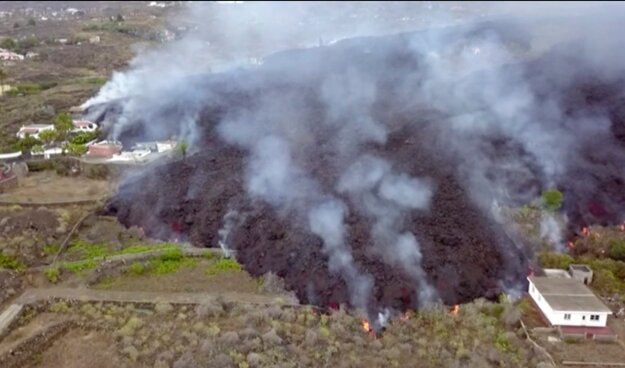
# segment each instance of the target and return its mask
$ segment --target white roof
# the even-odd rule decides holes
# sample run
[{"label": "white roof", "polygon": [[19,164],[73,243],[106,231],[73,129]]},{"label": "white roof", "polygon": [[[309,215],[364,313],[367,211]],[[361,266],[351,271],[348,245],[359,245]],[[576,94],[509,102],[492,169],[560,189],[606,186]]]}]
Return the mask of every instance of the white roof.
[{"label": "white roof", "polygon": [[532,276],[527,278],[536,288],[541,295],[554,311],[579,311],[603,313],[613,313],[588,287],[579,281],[573,278],[543,277]]}]

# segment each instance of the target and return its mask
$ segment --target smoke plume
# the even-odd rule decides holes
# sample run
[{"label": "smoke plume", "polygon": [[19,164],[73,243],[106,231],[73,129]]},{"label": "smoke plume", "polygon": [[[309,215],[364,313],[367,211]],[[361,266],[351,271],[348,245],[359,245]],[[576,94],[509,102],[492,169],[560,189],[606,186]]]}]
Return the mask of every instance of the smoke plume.
[{"label": "smoke plume", "polygon": [[[615,36],[623,20],[621,4],[481,4],[468,10],[464,5],[395,3],[288,4],[262,3],[228,5],[203,3],[192,4],[176,18],[192,30],[179,40],[138,56],[127,71],[116,73],[100,93],[84,105],[102,120],[112,139],[161,139],[173,135],[185,138],[197,153],[183,162],[209,186],[206,165],[228,175],[233,187],[223,191],[241,207],[218,211],[226,233],[256,234],[253,221],[230,225],[226,211],[253,214],[269,222],[265,204],[289,235],[277,234],[276,241],[286,238],[297,251],[286,255],[291,263],[298,253],[311,257],[323,257],[331,274],[340,276],[352,305],[380,314],[386,305],[372,307],[380,300],[419,306],[441,300],[455,303],[462,298],[496,294],[499,286],[519,285],[525,275],[522,244],[511,240],[495,208],[520,206],[536,199],[545,188],[558,187],[565,193],[564,209],[572,224],[621,220],[622,191],[603,189],[613,183],[625,183],[619,164],[625,159],[622,141],[625,131],[614,116],[625,113],[615,108],[625,95],[621,85],[625,72],[618,53],[625,42]],[[554,218],[544,215],[540,234],[559,248],[565,235]],[[299,296],[311,295],[312,281],[282,267],[288,284],[298,289]],[[218,244],[230,243],[246,259],[245,252],[267,253],[227,235]],[[188,183],[183,189],[195,195],[205,187]],[[310,234],[321,243],[322,255],[316,254]],[[141,212],[127,211],[127,218],[139,219]],[[326,292],[324,301],[333,303],[334,293]],[[245,201],[238,197],[239,174]],[[586,92],[588,85],[604,92]],[[163,204],[155,213],[169,213]],[[473,258],[462,260],[458,252]]]}]

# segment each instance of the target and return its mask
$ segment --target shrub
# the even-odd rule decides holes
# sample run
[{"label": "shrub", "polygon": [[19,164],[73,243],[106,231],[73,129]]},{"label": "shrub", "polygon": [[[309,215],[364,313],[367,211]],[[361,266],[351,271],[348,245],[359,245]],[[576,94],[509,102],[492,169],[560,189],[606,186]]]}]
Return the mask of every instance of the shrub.
[{"label": "shrub", "polygon": [[241,266],[235,259],[231,258],[221,258],[215,262],[208,267],[206,271],[208,275],[214,275],[222,271],[226,271],[230,270],[237,271],[241,270]]},{"label": "shrub", "polygon": [[145,267],[143,263],[139,262],[134,262],[129,266],[127,271],[131,274],[136,275],[140,275],[144,273],[145,271]]},{"label": "shrub", "polygon": [[70,262],[66,262],[63,264],[63,268],[71,272],[78,273],[83,271],[87,269],[94,268],[97,264],[94,260],[88,259],[89,260],[85,260]]},{"label": "shrub", "polygon": [[615,240],[610,243],[610,251],[609,253],[611,258],[616,260],[625,261],[625,241],[623,240]]},{"label": "shrub", "polygon": [[0,252],[0,268],[2,268],[14,270],[20,270],[26,267],[25,266],[25,265],[19,261],[16,257],[3,254],[1,250]]},{"label": "shrub", "polygon": [[555,188],[546,190],[542,193],[542,198],[543,206],[548,210],[553,211],[557,210],[561,207],[562,203],[563,196],[561,192]]},{"label": "shrub", "polygon": [[173,248],[165,250],[160,256],[160,260],[165,261],[178,261],[182,259],[183,257],[182,251],[180,248],[176,247],[177,248]]},{"label": "shrub", "polygon": [[60,270],[58,266],[50,266],[44,270],[44,274],[48,280],[52,283],[57,283],[60,277]]},{"label": "shrub", "polygon": [[548,252],[541,252],[538,256],[539,262],[543,268],[555,268],[566,269],[570,264],[574,262],[574,259],[570,255],[562,253]]},{"label": "shrub", "polygon": [[53,243],[45,245],[44,245],[42,249],[45,254],[55,254],[58,250],[58,245]]},{"label": "shrub", "polygon": [[97,138],[100,132],[98,130],[91,132],[80,132],[73,135],[68,139],[69,143],[76,145],[83,145]]}]

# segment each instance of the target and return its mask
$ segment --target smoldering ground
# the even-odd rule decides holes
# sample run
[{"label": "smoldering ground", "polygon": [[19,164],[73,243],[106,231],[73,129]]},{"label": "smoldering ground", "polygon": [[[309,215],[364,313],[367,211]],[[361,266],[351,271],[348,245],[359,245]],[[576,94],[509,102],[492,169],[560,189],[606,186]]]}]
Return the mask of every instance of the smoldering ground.
[{"label": "smoldering ground", "polygon": [[[166,137],[174,133],[192,142],[193,155],[146,172],[120,186],[120,194],[109,201],[106,208],[127,224],[142,224],[148,233],[157,234],[164,229],[185,234],[196,244],[217,247],[224,228],[228,226],[227,247],[237,249],[237,257],[253,275],[275,271],[303,301],[326,306],[344,302],[375,312],[384,307],[403,309],[438,301],[453,304],[482,296],[493,297],[506,288],[522,285],[531,253],[505,232],[505,225],[492,211],[494,205],[518,206],[538,197],[543,189],[558,186],[564,193],[570,229],[584,222],[620,222],[625,194],[620,166],[623,161],[623,69],[616,59],[619,41],[613,35],[621,15],[606,3],[590,8],[549,4],[543,13],[522,8],[498,10],[491,20],[392,35],[354,38],[319,47],[284,51],[263,57],[263,64],[212,73],[205,67],[183,58],[171,63],[163,62],[175,51],[177,56],[205,52],[199,45],[213,32],[200,28],[189,38],[162,48],[149,59],[139,57],[131,70],[115,76],[88,105],[117,99],[118,108],[107,124],[111,136],[127,140]],[[269,26],[251,27],[259,45],[286,42],[290,21],[283,29],[269,21]],[[545,227],[556,248],[567,235],[553,221]],[[233,54],[246,49],[247,31],[235,32]],[[264,5],[284,18],[291,10],[275,4]],[[242,217],[234,224],[225,220],[232,210]],[[234,28],[238,16],[230,14],[223,22]],[[155,70],[163,70],[162,78],[153,78]],[[254,15],[243,12],[241,19]]]}]

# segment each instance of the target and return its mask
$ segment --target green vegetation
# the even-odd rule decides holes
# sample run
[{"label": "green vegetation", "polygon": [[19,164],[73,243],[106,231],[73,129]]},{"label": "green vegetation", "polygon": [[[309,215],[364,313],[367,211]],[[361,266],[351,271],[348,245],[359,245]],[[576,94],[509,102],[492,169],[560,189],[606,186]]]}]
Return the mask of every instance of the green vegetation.
[{"label": "green vegetation", "polygon": [[47,145],[51,144],[57,140],[59,136],[58,132],[54,129],[48,129],[50,130],[45,130],[40,132],[38,135],[40,140],[44,142]]},{"label": "green vegetation", "polygon": [[0,252],[0,268],[15,270],[20,270],[25,268],[25,265],[19,261],[16,257],[12,256],[6,255],[1,251]]},{"label": "green vegetation", "polygon": [[67,153],[68,154],[72,156],[80,156],[84,155],[87,151],[88,150],[85,144],[77,144],[67,143],[63,145],[63,148]]},{"label": "green vegetation", "polygon": [[625,261],[625,240],[620,239],[618,240],[613,240],[610,244],[610,258],[615,259],[613,260]]},{"label": "green vegetation", "polygon": [[73,128],[73,123],[71,115],[67,112],[61,112],[56,115],[54,119],[54,126],[59,135],[62,140],[66,140],[67,135]]},{"label": "green vegetation", "polygon": [[168,260],[158,259],[150,261],[150,269],[153,274],[159,275],[171,273],[176,271],[182,267],[187,267],[194,266],[198,263],[197,259],[190,257],[184,257],[178,260]]},{"label": "green vegetation", "polygon": [[25,96],[38,94],[42,91],[50,89],[57,86],[59,84],[56,82],[42,82],[38,83],[26,82],[15,84],[12,89],[7,91],[6,94],[13,97],[18,96]]},{"label": "green vegetation", "polygon": [[543,205],[547,210],[552,211],[556,211],[561,207],[562,203],[563,197],[562,193],[558,190],[554,188],[555,189],[551,189],[545,190],[542,194],[542,199]]},{"label": "green vegetation", "polygon": [[220,272],[225,271],[237,271],[241,270],[241,266],[235,259],[231,258],[221,258],[216,261],[210,265],[208,267],[206,271],[207,275],[215,275]]},{"label": "green vegetation", "polygon": [[66,270],[74,273],[78,273],[88,269],[96,267],[97,264],[95,260],[89,259],[85,260],[69,262],[64,262],[62,266]]},{"label": "green vegetation", "polygon": [[58,266],[50,266],[44,270],[44,274],[48,280],[52,283],[57,283],[60,278],[60,270]]},{"label": "green vegetation", "polygon": [[29,18],[28,23],[29,26],[35,26],[36,24],[36,22],[34,18]]},{"label": "green vegetation", "polygon": [[139,262],[133,262],[128,268],[128,272],[134,275],[140,275],[144,273],[146,268],[145,267],[143,263]]},{"label": "green vegetation", "polygon": [[83,145],[97,138],[100,133],[99,130],[95,130],[97,131],[89,132],[80,132],[71,136],[68,141],[70,144],[75,145]]},{"label": "green vegetation", "polygon": [[124,248],[118,251],[112,253],[112,255],[127,254],[143,253],[144,252],[157,250],[170,249],[179,249],[179,246],[172,243],[160,243],[162,244],[149,245],[139,244]]},{"label": "green vegetation", "polygon": [[9,50],[14,51],[17,49],[18,45],[18,41],[12,38],[8,37],[3,39],[0,42],[0,48],[6,49]]},{"label": "green vegetation", "polygon": [[42,143],[42,142],[27,133],[24,137],[18,140],[12,145],[12,149],[16,151],[20,151],[24,152],[26,151],[30,151],[34,146],[43,144]]},{"label": "green vegetation", "polygon": [[538,254],[538,259],[542,267],[547,268],[552,268],[567,269],[570,264],[574,263],[573,257],[569,255],[564,253],[546,252],[542,252]]},{"label": "green vegetation", "polygon": [[55,254],[58,250],[58,245],[54,243],[52,243],[50,244],[44,245],[42,249],[44,253],[48,255]]},{"label": "green vegetation", "polygon": [[566,269],[570,264],[574,263],[587,264],[593,269],[594,273],[591,287],[601,294],[620,293],[622,296],[625,295],[625,262],[617,260],[606,258],[601,259],[584,256],[574,258],[568,254],[564,254],[551,252],[541,252],[538,258],[542,267],[547,268],[557,268]]}]

